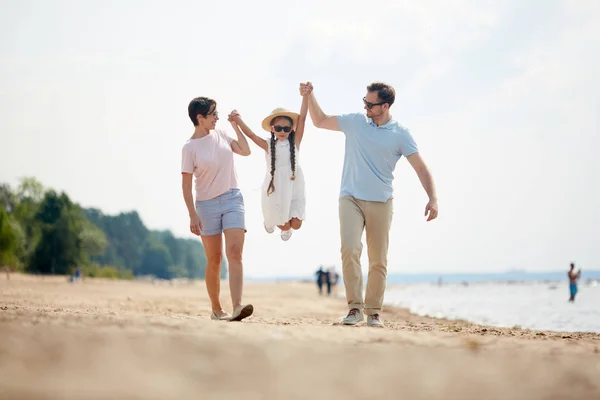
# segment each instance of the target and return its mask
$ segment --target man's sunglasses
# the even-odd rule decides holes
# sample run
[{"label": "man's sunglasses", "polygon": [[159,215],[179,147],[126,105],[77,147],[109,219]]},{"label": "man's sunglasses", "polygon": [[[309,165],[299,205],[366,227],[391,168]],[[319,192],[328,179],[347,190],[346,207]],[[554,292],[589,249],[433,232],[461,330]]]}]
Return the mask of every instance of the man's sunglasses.
[{"label": "man's sunglasses", "polygon": [[273,127],[276,132],[280,132],[283,131],[287,133],[289,133],[292,129],[292,127],[286,126],[285,127],[281,126],[275,126]]},{"label": "man's sunglasses", "polygon": [[366,101],[366,96],[365,98],[364,96],[363,101],[365,105],[368,109],[372,109],[375,106],[386,104],[387,102],[373,103]]}]

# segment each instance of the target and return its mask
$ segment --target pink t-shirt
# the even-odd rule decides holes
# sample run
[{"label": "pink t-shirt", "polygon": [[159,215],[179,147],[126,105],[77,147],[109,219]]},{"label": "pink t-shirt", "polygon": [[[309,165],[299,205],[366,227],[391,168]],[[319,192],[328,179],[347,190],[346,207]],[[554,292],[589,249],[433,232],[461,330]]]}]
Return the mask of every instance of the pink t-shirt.
[{"label": "pink t-shirt", "polygon": [[231,146],[233,139],[224,131],[216,129],[205,136],[197,139],[189,139],[184,145],[182,149],[182,157],[181,172],[186,173],[193,173],[195,177],[196,200],[200,201],[214,198],[224,193],[233,188],[238,188],[236,171],[234,166],[233,153]]}]

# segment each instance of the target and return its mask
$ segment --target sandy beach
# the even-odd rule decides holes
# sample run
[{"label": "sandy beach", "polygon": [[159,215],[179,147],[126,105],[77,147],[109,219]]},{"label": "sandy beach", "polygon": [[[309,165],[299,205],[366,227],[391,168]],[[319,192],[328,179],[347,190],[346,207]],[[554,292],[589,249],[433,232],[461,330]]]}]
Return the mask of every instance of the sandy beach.
[{"label": "sandy beach", "polygon": [[[65,277],[40,277],[12,274],[9,280],[0,275],[0,398],[5,399],[428,399],[600,399],[600,335],[589,333],[563,333],[487,327],[462,322],[419,317],[399,308],[386,308],[384,312],[385,329],[340,326],[339,320],[348,311],[343,297],[319,297],[314,283],[246,283],[244,300],[256,306],[254,316],[240,323],[209,320],[208,300],[203,282],[156,286],[149,282],[90,280],[77,284],[69,284]],[[227,311],[231,311],[227,283],[222,283],[222,297]]]}]

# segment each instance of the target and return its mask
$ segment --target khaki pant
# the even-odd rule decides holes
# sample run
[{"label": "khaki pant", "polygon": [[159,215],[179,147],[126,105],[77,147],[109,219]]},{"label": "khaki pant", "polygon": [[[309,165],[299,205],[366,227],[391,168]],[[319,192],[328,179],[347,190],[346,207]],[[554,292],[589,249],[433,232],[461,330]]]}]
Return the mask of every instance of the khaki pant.
[{"label": "khaki pant", "polygon": [[[339,199],[339,211],[343,276],[346,292],[347,301],[350,309],[354,308],[363,309],[367,315],[371,315],[381,313],[382,305],[386,286],[387,266],[387,257],[389,241],[389,233],[393,212],[393,202],[391,198],[386,203],[360,200],[350,196],[346,196]],[[362,235],[365,228],[369,262],[369,269],[365,299],[363,303],[363,278],[360,260],[362,249]]]}]

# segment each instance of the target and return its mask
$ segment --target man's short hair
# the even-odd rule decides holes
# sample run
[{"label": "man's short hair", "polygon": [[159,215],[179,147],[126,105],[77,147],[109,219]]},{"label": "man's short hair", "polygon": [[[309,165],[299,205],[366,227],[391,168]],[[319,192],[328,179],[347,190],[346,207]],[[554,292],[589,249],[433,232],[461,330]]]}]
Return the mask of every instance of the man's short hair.
[{"label": "man's short hair", "polygon": [[381,101],[387,103],[391,107],[395,100],[395,91],[392,86],[382,82],[373,82],[366,88],[370,92],[377,92],[378,97]]},{"label": "man's short hair", "polygon": [[212,107],[216,107],[216,101],[210,98],[204,97],[197,97],[192,99],[188,107],[188,113],[190,118],[194,125],[194,127],[198,125],[197,117],[199,114],[206,118]]}]

